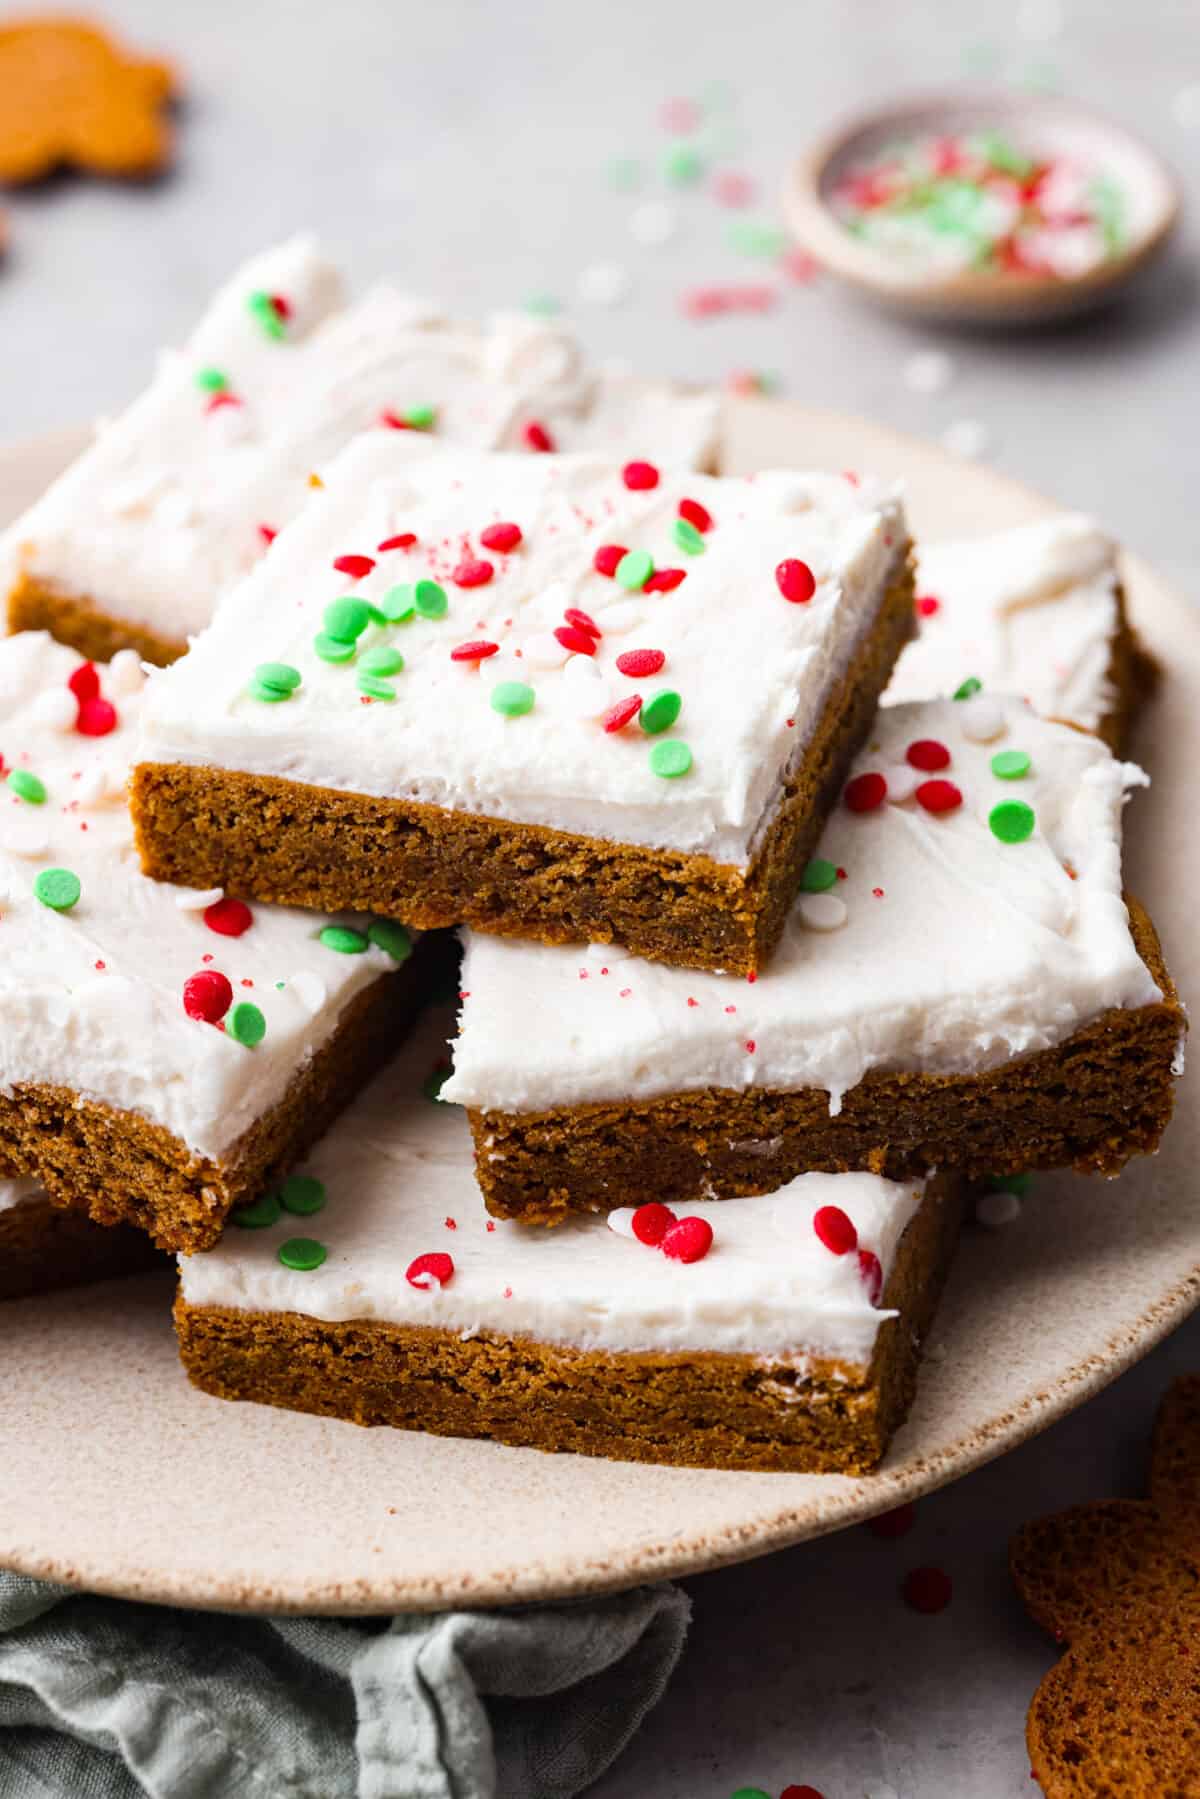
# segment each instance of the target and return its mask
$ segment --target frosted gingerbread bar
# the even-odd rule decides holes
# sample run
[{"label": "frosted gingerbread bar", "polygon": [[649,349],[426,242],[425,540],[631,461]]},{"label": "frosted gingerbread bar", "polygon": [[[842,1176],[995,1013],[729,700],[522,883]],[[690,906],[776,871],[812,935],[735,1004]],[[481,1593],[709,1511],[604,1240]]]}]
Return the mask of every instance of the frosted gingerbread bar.
[{"label": "frosted gingerbread bar", "polygon": [[673,1217],[662,1206],[629,1207],[609,1219],[575,1219],[554,1235],[487,1220],[477,1200],[467,1122],[458,1108],[431,1103],[421,1081],[444,1038],[444,1026],[392,1063],[285,1187],[238,1214],[217,1248],[183,1263],[175,1320],[190,1379],[209,1393],[372,1424],[642,1461],[736,1468],[864,1472],[875,1466],[913,1397],[919,1351],[953,1246],[959,1215],[958,1192],[948,1178],[895,1184],[870,1175],[808,1175],[734,1207],[702,1202]]},{"label": "frosted gingerbread bar", "polygon": [[331,469],[324,493],[281,538],[186,658],[156,682],[146,710],[133,795],[144,867],[159,878],[307,906],[365,906],[422,926],[458,924],[550,942],[610,939],[668,963],[749,971],[768,958],[822,822],[912,623],[911,575],[903,510],[893,490],[836,476],[771,473],[736,479],[667,472],[648,460],[413,453],[420,446],[380,434],[353,444]]},{"label": "frosted gingerbread bar", "polygon": [[948,696],[968,671],[988,688],[1021,695],[1043,716],[1067,720],[1097,734],[1119,752],[1138,707],[1155,683],[1156,666],[1139,644],[1128,620],[1115,543],[1088,518],[1073,514],[1057,514],[1030,524],[981,538],[922,544],[919,552],[916,601],[917,634],[902,655],[883,703],[887,704]]},{"label": "frosted gingerbread bar", "polygon": [[717,447],[718,398],[603,373],[587,368],[573,339],[560,327],[522,315],[500,315],[484,329],[457,323],[391,284],[379,284],[355,302],[346,300],[342,275],[305,236],[253,258],[220,290],[183,350],[164,354],[151,386],[121,417],[101,427],[93,444],[8,532],[0,549],[0,604],[7,600],[10,630],[44,628],[91,657],[106,658],[124,646],[159,664],[174,660],[209,619],[218,598],[253,568],[309,495],[312,475],[360,430],[410,430],[453,443],[538,451],[599,446],[615,453],[639,444],[666,462],[711,467]]},{"label": "frosted gingerbread bar", "polygon": [[303,1152],[401,1037],[415,979],[408,932],[383,920],[321,916],[244,903],[213,889],[189,893],[148,880],[138,869],[126,801],[129,746],[143,694],[141,669],[130,651],[105,668],[86,663],[41,632],[0,639],[0,931],[0,1174],[39,1179],[53,1199],[105,1223],[134,1223],[167,1248],[193,1250],[216,1239],[228,1210]]},{"label": "frosted gingerbread bar", "polygon": [[883,708],[810,864],[776,956],[756,982],[683,974],[596,949],[585,953],[471,937],[464,963],[461,1028],[448,1095],[471,1108],[481,1187],[494,1214],[554,1222],[569,1209],[606,1210],[634,1190],[673,1203],[700,1193],[735,1195],[772,1189],[804,1170],[866,1168],[901,1178],[944,1166],[979,1175],[1066,1166],[1113,1175],[1131,1155],[1153,1151],[1169,1118],[1185,1020],[1147,915],[1121,895],[1121,814],[1127,792],[1146,778],[1090,735],[1038,718],[1022,701],[969,692],[962,699]]},{"label": "frosted gingerbread bar", "polygon": [[55,1206],[38,1182],[26,1179],[0,1179],[0,1300],[13,1299],[136,1273],[163,1261],[145,1234],[127,1224],[105,1229],[82,1214]]}]

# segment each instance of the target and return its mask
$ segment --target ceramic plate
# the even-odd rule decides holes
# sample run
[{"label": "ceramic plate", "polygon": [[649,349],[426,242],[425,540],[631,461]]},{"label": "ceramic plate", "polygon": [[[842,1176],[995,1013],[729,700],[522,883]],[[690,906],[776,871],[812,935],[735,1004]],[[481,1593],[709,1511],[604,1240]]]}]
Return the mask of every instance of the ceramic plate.
[{"label": "ceramic plate", "polygon": [[[0,1564],[123,1596],[226,1608],[364,1611],[494,1604],[576,1594],[714,1567],[834,1530],[950,1481],[1020,1442],[1099,1390],[1178,1323],[1200,1299],[1200,1121],[1186,1083],[1163,1151],[1114,1182],[1042,1176],[1016,1225],[997,1235],[968,1230],[931,1342],[916,1406],[880,1474],[867,1479],[657,1469],[378,1430],[215,1400],[190,1389],[176,1361],[169,1314],[171,1279],[154,1276],[0,1308],[4,1403],[0,1411]],[[1170,672],[1136,746],[1156,778],[1130,805],[1127,863],[1131,884],[1150,906],[1184,996],[1197,989],[1195,782],[1200,759],[1200,627],[1189,607],[1135,562],[1127,570],[1133,617]],[[767,401],[740,401],[731,410],[729,465],[738,471],[773,464],[872,469],[906,476],[917,534],[967,534],[1014,524],[1049,509],[1047,503],[993,474],[858,421]],[[0,451],[0,519],[13,516],[80,445],[78,434]]]}]

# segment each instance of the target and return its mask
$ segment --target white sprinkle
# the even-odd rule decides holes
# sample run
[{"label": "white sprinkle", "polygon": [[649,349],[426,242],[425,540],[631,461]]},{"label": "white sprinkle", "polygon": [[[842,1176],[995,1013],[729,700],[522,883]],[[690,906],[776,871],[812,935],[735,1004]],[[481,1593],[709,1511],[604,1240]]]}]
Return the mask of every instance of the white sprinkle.
[{"label": "white sprinkle", "polygon": [[73,730],[78,716],[78,701],[72,692],[65,687],[60,689],[49,689],[38,695],[33,704],[31,710],[36,723],[53,731],[64,733]]},{"label": "white sprinkle", "polygon": [[605,635],[623,635],[633,628],[644,617],[644,610],[631,601],[620,601],[610,607],[596,611],[593,616]]},{"label": "white sprinkle", "polygon": [[324,1006],[327,996],[327,990],[323,978],[313,971],[302,970],[287,979],[287,987],[311,1016],[315,1016]]},{"label": "white sprinkle", "polygon": [[954,422],[943,432],[942,443],[951,454],[965,459],[974,460],[985,455],[990,445],[990,434],[987,428],[980,420],[965,418]]},{"label": "white sprinkle", "polygon": [[1200,82],[1192,82],[1178,90],[1172,101],[1172,112],[1177,124],[1186,130],[1194,130],[1200,128]]},{"label": "white sprinkle", "polygon": [[1005,1189],[983,1193],[975,1201],[975,1217],[980,1224],[989,1229],[998,1230],[1010,1225],[1020,1217],[1022,1209],[1021,1198],[1016,1194]]},{"label": "white sprinkle", "polygon": [[887,784],[887,801],[893,804],[902,804],[911,799],[919,786],[926,777],[924,773],[906,763],[889,766],[882,771]]},{"label": "white sprinkle", "polygon": [[798,909],[801,922],[809,929],[819,931],[833,931],[845,924],[848,914],[846,905],[837,895],[830,893],[804,894],[799,901]]},{"label": "white sprinkle", "polygon": [[922,395],[931,395],[941,392],[950,384],[955,372],[955,365],[952,358],[943,351],[932,349],[916,352],[907,358],[903,371],[905,383],[910,390]]},{"label": "white sprinkle", "polygon": [[627,299],[631,290],[631,280],[627,270],[621,264],[601,262],[587,266],[579,275],[576,289],[579,300],[584,304],[602,307],[616,307]]},{"label": "white sprinkle", "polygon": [[221,886],[203,890],[180,887],[173,890],[175,906],[182,911],[203,911],[224,898],[224,890]]},{"label": "white sprinkle", "polygon": [[130,649],[122,649],[115,654],[109,666],[107,681],[110,691],[119,696],[127,696],[139,692],[144,685],[146,677],[141,661],[136,652]]},{"label": "white sprinkle", "polygon": [[48,852],[49,842],[47,827],[36,817],[23,811],[0,817],[0,849],[16,855],[31,858],[43,856]]},{"label": "white sprinkle", "polygon": [[959,703],[961,728],[965,737],[974,742],[987,743],[1004,734],[1007,728],[1007,722],[1003,711],[998,702],[985,693],[977,693]]},{"label": "white sprinkle", "polygon": [[615,1233],[632,1239],[634,1238],[633,1223],[636,1208],[627,1206],[614,1209],[607,1214],[607,1224]]},{"label": "white sprinkle", "polygon": [[629,221],[631,234],[638,243],[647,246],[658,246],[666,243],[675,235],[677,228],[677,218],[672,209],[660,202],[647,202],[633,211]]},{"label": "white sprinkle", "polygon": [[1063,14],[1060,0],[1021,0],[1016,16],[1017,31],[1026,39],[1042,42],[1048,42],[1058,37],[1063,29]]},{"label": "white sprinkle", "polygon": [[549,670],[563,668],[572,653],[550,633],[539,633],[528,639],[522,647],[524,663],[534,668]]}]

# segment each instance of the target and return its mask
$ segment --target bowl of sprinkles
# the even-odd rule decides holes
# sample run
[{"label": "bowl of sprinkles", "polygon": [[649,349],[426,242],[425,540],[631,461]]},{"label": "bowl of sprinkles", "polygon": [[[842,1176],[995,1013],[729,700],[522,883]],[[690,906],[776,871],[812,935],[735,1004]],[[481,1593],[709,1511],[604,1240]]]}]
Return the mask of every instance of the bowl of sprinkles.
[{"label": "bowl of sprinkles", "polygon": [[921,316],[984,323],[1032,322],[1076,312],[1111,297],[1163,250],[1179,216],[1176,181],[1160,158],[1122,127],[1063,99],[987,91],[913,100],[845,126],[801,159],[789,178],[785,207],[796,237],[831,270],[883,302]]}]

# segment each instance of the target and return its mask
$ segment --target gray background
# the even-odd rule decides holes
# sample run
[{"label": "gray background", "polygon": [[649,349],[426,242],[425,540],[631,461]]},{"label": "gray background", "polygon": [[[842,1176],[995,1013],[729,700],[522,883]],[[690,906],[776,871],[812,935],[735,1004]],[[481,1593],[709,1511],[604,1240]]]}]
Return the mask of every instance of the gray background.
[{"label": "gray background", "polygon": [[[155,345],[184,334],[207,293],[243,255],[301,226],[313,226],[362,282],[383,271],[469,315],[555,293],[593,352],[689,379],[721,380],[740,367],[774,372],[783,393],[935,437],[964,419],[983,425],[995,465],[1094,513],[1185,587],[1191,584],[1199,467],[1193,418],[1200,357],[1194,225],[1187,223],[1177,252],[1126,305],[1084,324],[1034,336],[940,337],[860,309],[829,283],[787,284],[770,315],[686,323],[677,296],[691,284],[776,279],[774,270],[733,254],[724,238],[731,217],[704,192],[672,193],[655,172],[667,142],[656,115],[666,97],[709,93],[734,166],[760,178],[767,217],[790,155],[843,110],[987,69],[1014,83],[1051,83],[1130,122],[1170,157],[1192,192],[1200,169],[1200,89],[1187,128],[1180,91],[1200,82],[1200,20],[1190,0],[891,6],[880,0],[741,0],[735,5],[635,0],[398,4],[393,0],[207,0],[108,0],[104,11],[141,49],[171,54],[187,75],[178,167],[169,181],[138,191],[65,180],[7,203],[12,243],[0,280],[1,417],[8,438],[78,421],[122,404],[148,375]],[[916,1532],[896,1545],[858,1531],[690,1583],[698,1611],[689,1655],[666,1702],[596,1796],[609,1799],[725,1799],[737,1786],[812,1782],[830,1799],[1026,1799],[1023,1710],[1053,1652],[1022,1618],[1005,1581],[1005,1542],[1022,1519],[1071,1500],[1137,1490],[1153,1403],[1173,1371],[1200,1366],[1200,1328],[1194,1323],[1097,1401],[1020,1451],[921,1505]],[[952,1608],[932,1620],[907,1612],[896,1592],[905,1568],[939,1562],[956,1580]],[[575,303],[579,274],[594,262],[619,263],[632,283],[628,301],[609,310]],[[955,379],[936,397],[913,394],[903,375],[907,357],[935,341],[955,358]],[[629,215],[643,201],[665,199],[679,218],[678,236],[658,249],[634,242]],[[605,172],[617,156],[640,158],[651,170],[642,192],[616,193]]]}]

